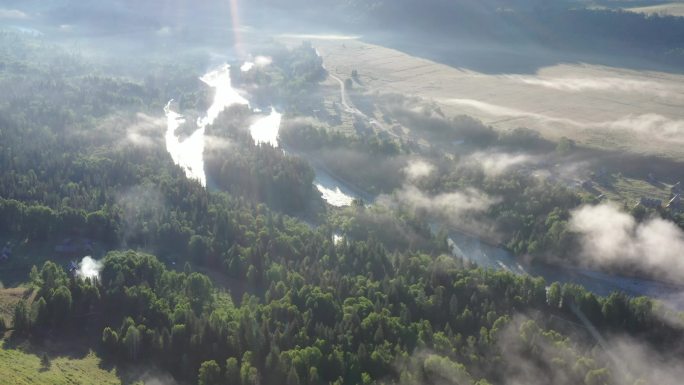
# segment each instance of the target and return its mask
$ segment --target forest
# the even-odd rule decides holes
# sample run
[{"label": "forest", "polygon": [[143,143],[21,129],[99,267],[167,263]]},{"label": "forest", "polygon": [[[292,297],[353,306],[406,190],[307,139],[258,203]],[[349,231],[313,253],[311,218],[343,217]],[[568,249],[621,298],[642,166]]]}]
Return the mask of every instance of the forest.
[{"label": "forest", "polygon": [[[614,360],[615,347],[603,344],[623,337],[633,353],[639,351],[663,365],[684,360],[682,315],[653,299],[616,293],[601,297],[577,285],[547,282],[542,278],[485,269],[451,255],[444,230],[433,231],[430,213],[407,205],[371,206],[357,200],[352,206],[340,209],[325,206],[313,187],[313,166],[296,152],[354,151],[397,162],[401,171],[416,150],[411,144],[380,138],[349,137],[306,124],[285,127],[280,138],[290,151],[264,144],[256,145],[243,127],[250,113],[240,106],[228,108],[206,131],[214,140],[206,152],[209,188],[187,177],[165,151],[163,107],[173,95],[185,110],[200,111],[209,102],[196,77],[210,60],[197,61],[196,53],[180,54],[172,60],[140,56],[138,63],[120,63],[90,58],[42,39],[9,31],[0,34],[0,122],[0,241],[12,245],[17,256],[0,263],[0,280],[6,285],[21,285],[32,295],[17,302],[7,320],[0,315],[0,329],[7,346],[40,345],[47,341],[78,341],[122,373],[131,367],[143,365],[167,372],[180,384],[285,384],[289,385],[348,384],[651,384],[658,378],[636,366],[625,368]],[[520,255],[554,254],[571,259],[573,236],[566,226],[570,210],[589,199],[552,182],[539,181],[523,173],[509,173],[492,178],[484,170],[435,153],[420,153],[439,170],[412,186],[433,197],[457,188],[474,188],[503,198],[467,220],[494,220],[502,244]],[[262,105],[278,105],[289,118],[308,113],[326,72],[310,44],[292,48],[279,47],[269,69],[235,77],[236,84],[251,88]],[[463,117],[444,121],[445,128],[425,134],[451,138],[452,132],[476,148],[531,148],[539,152],[565,151],[524,128],[503,135],[474,120]],[[70,268],[71,257],[56,248],[67,239],[88,239],[102,264],[98,278],[82,277]],[[405,187],[404,173],[346,172],[343,164],[332,169],[389,200],[394,189]]]}]

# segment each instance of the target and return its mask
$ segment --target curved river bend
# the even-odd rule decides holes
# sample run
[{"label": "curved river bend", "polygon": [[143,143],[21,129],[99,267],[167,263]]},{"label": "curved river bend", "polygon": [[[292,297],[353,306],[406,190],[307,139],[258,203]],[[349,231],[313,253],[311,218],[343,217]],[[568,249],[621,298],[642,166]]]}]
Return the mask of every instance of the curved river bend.
[{"label": "curved river bend", "polygon": [[[166,148],[175,163],[183,169],[187,177],[198,181],[206,188],[206,177],[204,166],[205,131],[207,126],[213,123],[222,111],[233,105],[243,105],[250,106],[249,101],[242,96],[232,85],[230,74],[230,66],[226,64],[201,76],[200,80],[208,86],[215,89],[214,99],[204,116],[197,119],[197,129],[183,141],[176,134],[176,130],[186,121],[180,113],[171,110],[171,100],[164,109],[167,120],[167,128],[165,136]],[[314,184],[328,204],[337,207],[350,206],[355,196],[351,191],[324,170],[316,169],[316,177]],[[271,108],[270,113],[257,119],[250,125],[249,130],[255,144],[266,143],[278,148],[278,135],[282,118],[282,114]],[[241,67],[241,71],[249,71],[255,64],[247,62]]]}]

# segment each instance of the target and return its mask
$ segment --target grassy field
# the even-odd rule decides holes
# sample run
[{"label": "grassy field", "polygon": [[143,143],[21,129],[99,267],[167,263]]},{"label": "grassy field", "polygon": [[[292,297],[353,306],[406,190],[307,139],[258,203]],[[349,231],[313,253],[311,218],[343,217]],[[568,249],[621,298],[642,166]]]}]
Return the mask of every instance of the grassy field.
[{"label": "grassy field", "polygon": [[89,385],[102,384],[122,384],[114,371],[103,370],[100,366],[100,359],[92,352],[81,358],[57,357],[52,358],[50,368],[44,368],[41,364],[41,359],[39,355],[26,353],[17,349],[6,349],[3,342],[0,342],[0,383],[16,385],[36,385],[85,384]]},{"label": "grassy field", "polygon": [[665,3],[651,6],[639,7],[626,8],[626,10],[633,12],[642,13],[650,15],[664,15],[684,17],[684,3]]},{"label": "grassy field", "polygon": [[[349,78],[352,70],[357,70],[360,82],[368,95],[393,93],[418,97],[437,103],[447,116],[468,114],[502,130],[524,127],[536,129],[552,141],[564,136],[593,148],[628,151],[633,153],[664,156],[676,160],[684,160],[684,88],[684,76],[666,73],[583,64],[555,64],[543,67],[533,74],[488,74],[449,66],[413,56],[396,50],[355,40],[317,40],[313,43],[319,51],[329,72],[342,79]],[[331,98],[339,98],[339,91],[332,83],[328,85]]]}]

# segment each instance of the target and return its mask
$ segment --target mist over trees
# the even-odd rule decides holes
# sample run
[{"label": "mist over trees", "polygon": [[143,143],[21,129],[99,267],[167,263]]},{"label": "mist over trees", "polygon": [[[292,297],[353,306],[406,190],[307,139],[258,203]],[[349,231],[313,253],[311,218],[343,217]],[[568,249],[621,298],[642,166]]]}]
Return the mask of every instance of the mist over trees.
[{"label": "mist over trees", "polygon": [[[682,377],[683,316],[656,300],[616,293],[601,297],[578,285],[547,282],[543,278],[481,268],[451,254],[448,230],[472,231],[528,260],[576,264],[581,261],[585,237],[605,235],[588,220],[599,209],[627,224],[627,234],[664,229],[680,235],[683,219],[663,210],[607,211],[598,201],[551,179],[538,178],[522,169],[533,162],[573,160],[578,147],[568,139],[553,143],[526,127],[500,132],[468,116],[446,117],[438,108],[398,95],[376,95],[380,112],[415,130],[413,139],[333,132],[306,118],[319,108],[327,71],[311,43],[288,47],[264,43],[268,64],[244,71],[233,65],[232,80],[253,96],[256,107],[277,106],[286,117],[279,139],[283,148],[255,143],[247,130],[256,113],[242,105],[226,109],[206,131],[207,188],[186,176],[163,148],[167,122],[162,108],[173,97],[190,118],[206,108],[209,99],[197,78],[220,57],[210,48],[163,57],[157,51],[132,59],[112,53],[112,61],[26,34],[0,31],[0,144],[0,239],[11,256],[0,262],[1,283],[19,287],[24,295],[0,314],[1,349],[74,344],[93,351],[122,376],[139,368],[160,370],[178,383],[255,385],[390,384],[568,384],[634,385],[648,383],[678,384]],[[404,0],[399,2],[291,2],[287,7],[329,7],[325,14],[344,9],[341,25],[354,25],[374,17],[379,27],[415,18],[414,29],[431,20],[443,32],[460,33],[489,21],[509,26],[487,35],[494,39],[518,26],[524,14],[554,27],[551,35],[524,36],[550,45],[571,43],[568,20],[600,33],[607,28],[606,40],[589,47],[577,40],[580,49],[603,49],[610,40],[638,41],[642,49],[660,55],[672,46],[682,23],[668,18],[645,18],[617,12],[567,9],[571,3],[514,2],[517,12],[495,11],[506,4],[461,2]],[[156,33],[167,20],[150,18],[164,2],[81,3],[73,23],[110,14],[102,30],[145,23]],[[379,201],[371,206],[358,197],[346,208],[326,207],[313,183],[319,166]],[[83,278],[72,261],[86,252],[102,261],[97,276]],[[194,12],[199,21],[213,20],[212,6],[201,3]],[[64,1],[42,17],[61,19],[72,2]],[[637,36],[621,23],[644,23],[645,33]],[[653,244],[635,236],[629,245],[644,249]],[[647,49],[659,28],[668,30],[660,42]],[[284,3],[262,0],[258,6],[282,7]],[[40,360],[45,371],[50,369],[52,354]],[[459,153],[440,152],[457,141]],[[191,12],[192,3],[182,3],[178,12]],[[533,33],[531,26],[511,39]]]}]

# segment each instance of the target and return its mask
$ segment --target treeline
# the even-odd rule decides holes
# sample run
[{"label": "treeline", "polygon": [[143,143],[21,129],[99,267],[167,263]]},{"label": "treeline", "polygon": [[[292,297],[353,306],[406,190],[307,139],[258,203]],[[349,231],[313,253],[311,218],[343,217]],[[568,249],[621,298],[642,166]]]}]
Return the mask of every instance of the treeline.
[{"label": "treeline", "polygon": [[[219,259],[234,239],[244,237],[243,245],[250,245],[255,238],[246,230],[250,225],[241,216],[251,216],[262,201],[280,212],[295,213],[305,209],[318,197],[312,190],[313,171],[304,161],[267,146],[255,146],[247,132],[224,127],[210,128],[208,134],[235,144],[240,151],[232,152],[208,138],[207,155],[207,170],[216,185],[233,195],[208,192],[196,182],[187,180],[163,148],[164,122],[156,117],[169,95],[182,95],[188,109],[195,106],[200,98],[195,90],[200,85],[195,72],[160,82],[157,76],[170,75],[188,65],[181,63],[174,67],[161,66],[160,70],[141,82],[113,75],[90,75],[103,69],[77,55],[64,53],[61,47],[46,44],[29,37],[3,32],[0,37],[4,43],[0,52],[0,61],[7,63],[5,76],[0,80],[12,92],[4,93],[0,99],[0,194],[1,226],[8,239],[26,239],[38,242],[58,242],[67,237],[85,236],[109,249],[121,246],[144,249],[173,258],[189,259],[189,250],[203,249],[204,253],[194,254],[199,261],[205,258]],[[54,91],[43,92],[44,83],[59,85]],[[145,111],[149,113],[133,113],[127,111]],[[61,122],[60,116],[70,117]]]},{"label": "treeline", "polygon": [[279,149],[266,144],[258,146],[256,149],[244,151],[255,145],[251,142],[223,154],[219,167],[211,174],[218,188],[237,196],[244,196],[257,202],[263,202],[273,209],[293,214],[302,212],[320,202],[320,196],[313,187],[314,172],[310,165],[303,159],[285,154]]},{"label": "treeline", "polygon": [[323,148],[333,149],[341,147],[350,150],[356,150],[376,155],[378,158],[398,155],[403,153],[407,153],[408,149],[400,144],[392,140],[375,136],[352,136],[346,135],[340,132],[331,131],[317,128],[312,125],[300,125],[291,123],[285,125],[281,131],[280,135],[280,139],[290,147],[298,151],[310,151]]},{"label": "treeline", "polygon": [[380,242],[391,252],[407,252],[420,251],[432,255],[438,255],[449,251],[445,232],[434,235],[429,224],[425,219],[415,213],[396,210],[376,205],[369,207],[363,206],[363,202],[355,201],[351,207],[335,210],[328,215],[330,226],[339,231],[338,236],[343,236],[355,240],[376,240]]},{"label": "treeline", "polygon": [[[425,383],[482,384],[497,383],[514,376],[509,370],[517,358],[511,351],[518,349],[556,384],[575,384],[597,376],[606,384],[619,384],[622,378],[610,373],[610,361],[598,352],[581,347],[591,345],[587,331],[561,319],[575,319],[575,306],[602,332],[627,333],[665,351],[678,343],[683,331],[665,321],[647,298],[630,299],[616,294],[606,298],[597,297],[578,286],[553,284],[548,290],[543,279],[477,269],[465,268],[451,257],[431,257],[420,254],[389,255],[370,243],[345,242],[335,246],[325,240],[329,247],[323,257],[303,252],[287,257],[273,257],[263,265],[264,273],[239,300],[234,302],[225,291],[216,288],[206,276],[189,271],[169,271],[154,256],[133,252],[112,252],[106,257],[99,280],[72,278],[51,261],[31,272],[31,281],[37,291],[34,303],[21,302],[16,306],[13,324],[18,334],[39,338],[52,335],[82,335],[107,358],[123,368],[128,364],[158,364],[179,379],[204,384],[239,384],[276,383],[297,384]],[[544,355],[547,344],[554,345],[559,354],[552,364]],[[562,333],[544,330],[550,326]],[[575,336],[569,340],[563,333]]]},{"label": "treeline", "polygon": [[205,167],[210,184],[235,196],[241,196],[253,202],[263,202],[273,209],[292,214],[300,213],[318,208],[321,204],[319,195],[313,186],[314,172],[306,160],[286,153],[279,148],[275,148],[269,144],[255,144],[248,130],[250,123],[249,113],[244,108],[234,107],[220,115],[216,122],[207,129],[207,149],[205,149]]},{"label": "treeline", "polygon": [[285,122],[279,135],[282,145],[289,151],[299,154],[304,154],[309,161],[313,163],[315,167],[321,167],[352,186],[358,186],[360,190],[364,190],[371,194],[388,193],[401,186],[401,170],[406,158],[411,150],[409,145],[403,142],[399,143],[393,139],[380,137],[375,135],[357,135],[351,136],[340,133],[318,128],[307,124],[299,124],[295,122]]},{"label": "treeline", "polygon": [[307,114],[321,107],[322,100],[318,86],[319,82],[324,81],[328,73],[323,66],[323,60],[309,41],[293,48],[288,48],[282,45],[273,43],[261,48],[253,67],[247,73],[240,70],[239,65],[231,68],[231,76],[237,86],[250,93],[253,104],[264,109],[274,106],[280,110],[284,110],[290,113]]}]

